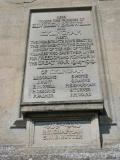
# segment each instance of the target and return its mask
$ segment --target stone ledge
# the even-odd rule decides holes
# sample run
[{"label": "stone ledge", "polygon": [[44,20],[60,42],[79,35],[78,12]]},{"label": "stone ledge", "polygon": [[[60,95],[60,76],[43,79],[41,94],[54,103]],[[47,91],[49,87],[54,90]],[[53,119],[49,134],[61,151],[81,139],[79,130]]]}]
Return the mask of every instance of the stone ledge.
[{"label": "stone ledge", "polygon": [[55,148],[57,149],[50,147],[52,148],[29,148],[24,146],[14,145],[0,145],[0,160],[74,160],[72,159],[76,160],[80,159],[81,160],[114,160],[120,160],[120,144],[116,144],[116,145],[109,146],[109,148],[106,148],[102,150],[91,150],[93,149],[88,150],[84,150],[77,148]]}]

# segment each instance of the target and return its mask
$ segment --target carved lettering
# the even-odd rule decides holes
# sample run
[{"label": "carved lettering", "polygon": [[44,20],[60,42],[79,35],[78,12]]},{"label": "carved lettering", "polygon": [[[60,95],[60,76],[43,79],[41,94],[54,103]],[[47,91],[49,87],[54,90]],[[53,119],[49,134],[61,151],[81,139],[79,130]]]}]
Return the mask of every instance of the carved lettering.
[{"label": "carved lettering", "polygon": [[97,53],[94,35],[93,24],[92,20],[91,11],[76,11],[72,12],[64,12],[36,13],[32,13],[30,28],[29,38],[28,43],[28,51],[26,71],[25,82],[25,86],[24,90],[23,101],[26,102],[50,103],[61,101],[63,102],[74,101],[74,102],[90,100],[101,100],[102,98],[99,77],[99,72],[97,58]]}]

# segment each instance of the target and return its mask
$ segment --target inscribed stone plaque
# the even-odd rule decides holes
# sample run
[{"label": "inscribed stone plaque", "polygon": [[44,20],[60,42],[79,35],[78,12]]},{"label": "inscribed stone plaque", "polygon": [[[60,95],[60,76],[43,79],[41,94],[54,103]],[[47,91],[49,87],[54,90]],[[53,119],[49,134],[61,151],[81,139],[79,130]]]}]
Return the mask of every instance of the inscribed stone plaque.
[{"label": "inscribed stone plaque", "polygon": [[90,146],[91,144],[91,148],[95,146],[96,146],[100,147],[99,130],[98,124],[98,120],[96,117],[94,120],[90,121],[70,121],[52,122],[37,122],[35,123],[34,140],[34,145],[37,146],[47,147],[50,146]]},{"label": "inscribed stone plaque", "polygon": [[96,47],[94,30],[92,10],[90,9],[62,10],[55,11],[41,11],[31,12],[30,17],[30,21],[28,41],[27,48],[27,54],[24,85],[23,92],[23,97],[22,99],[23,103],[40,103],[38,104],[47,103],[55,103],[60,102],[67,103],[74,102],[74,103],[90,101],[101,101],[102,97],[101,89],[100,85],[98,64],[97,55],[97,51]]}]

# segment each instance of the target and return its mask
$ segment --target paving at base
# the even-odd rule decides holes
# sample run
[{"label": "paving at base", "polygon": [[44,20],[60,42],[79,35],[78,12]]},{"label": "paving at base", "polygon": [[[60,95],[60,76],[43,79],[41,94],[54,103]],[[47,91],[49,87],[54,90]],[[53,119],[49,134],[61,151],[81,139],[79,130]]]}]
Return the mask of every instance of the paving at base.
[{"label": "paving at base", "polygon": [[57,149],[51,148],[45,148],[47,149],[39,148],[30,148],[23,146],[0,145],[0,160],[74,160],[112,160],[120,160],[120,144],[116,144],[112,146],[108,146],[110,147],[103,150],[81,150],[74,148],[55,148]]}]

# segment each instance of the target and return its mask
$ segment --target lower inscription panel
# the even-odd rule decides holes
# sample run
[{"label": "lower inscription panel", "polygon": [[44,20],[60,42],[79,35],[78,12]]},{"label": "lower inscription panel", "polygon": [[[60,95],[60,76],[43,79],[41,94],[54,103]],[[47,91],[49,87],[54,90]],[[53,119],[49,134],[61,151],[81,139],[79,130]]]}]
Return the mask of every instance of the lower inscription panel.
[{"label": "lower inscription panel", "polygon": [[34,145],[37,146],[47,147],[52,146],[56,147],[59,146],[90,146],[91,144],[93,145],[90,147],[98,146],[99,148],[100,144],[99,136],[98,119],[96,118],[92,119],[94,120],[88,121],[83,121],[79,120],[75,121],[65,121],[47,122],[35,122],[34,139]]}]

